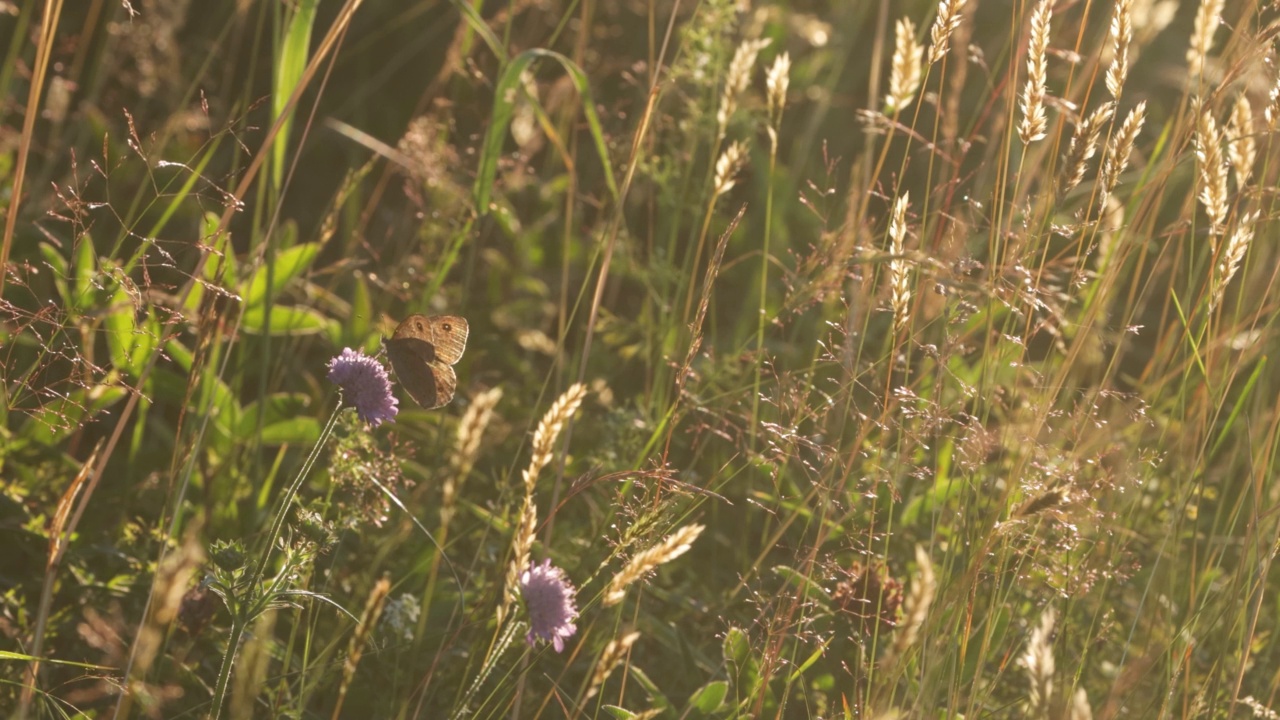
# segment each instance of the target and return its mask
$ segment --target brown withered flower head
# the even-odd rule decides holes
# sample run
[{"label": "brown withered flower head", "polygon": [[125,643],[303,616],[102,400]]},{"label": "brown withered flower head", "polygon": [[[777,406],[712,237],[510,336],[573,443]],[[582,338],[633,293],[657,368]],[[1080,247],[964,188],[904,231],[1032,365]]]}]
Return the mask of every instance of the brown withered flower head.
[{"label": "brown withered flower head", "polygon": [[865,565],[856,561],[847,573],[847,579],[838,583],[832,596],[835,609],[849,624],[852,636],[871,637],[877,632],[887,632],[896,627],[903,598],[902,584],[890,575],[884,563],[880,562]]}]

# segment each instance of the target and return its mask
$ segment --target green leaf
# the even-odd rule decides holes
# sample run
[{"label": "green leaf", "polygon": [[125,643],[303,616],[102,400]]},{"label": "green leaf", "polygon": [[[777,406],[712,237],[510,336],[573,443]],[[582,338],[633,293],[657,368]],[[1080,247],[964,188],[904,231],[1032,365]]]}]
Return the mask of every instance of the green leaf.
[{"label": "green leaf", "polygon": [[345,345],[356,347],[362,346],[368,338],[372,321],[372,305],[367,283],[363,275],[356,275],[350,317],[345,326],[345,330],[347,341]]},{"label": "green leaf", "polygon": [[578,92],[583,112],[602,164],[606,184],[614,201],[618,200],[618,191],[609,163],[609,157],[601,126],[592,101],[588,79],[579,66],[564,55],[548,49],[534,48],[521,53],[508,64],[496,87],[493,114],[482,150],[478,174],[473,193],[476,213],[482,216],[488,213],[492,189],[496,176],[498,162],[503,150],[510,124],[515,114],[517,101],[523,90],[521,75],[536,61],[549,58],[559,63],[568,75]]},{"label": "green leaf", "polygon": [[288,335],[303,335],[319,333],[325,330],[328,320],[318,312],[307,308],[283,306],[272,306],[269,313],[262,307],[250,308],[243,313],[241,329],[254,334]]},{"label": "green leaf", "polygon": [[293,5],[295,9],[291,15],[276,65],[275,83],[272,100],[272,121],[276,121],[284,114],[285,119],[272,147],[272,186],[278,190],[282,185],[286,154],[294,109],[288,106],[291,97],[301,80],[307,65],[318,0],[301,0]]},{"label": "green leaf", "polygon": [[630,677],[634,678],[637,682],[648,694],[655,709],[665,710],[670,709],[672,705],[669,700],[661,691],[657,684],[652,681],[638,666],[632,665],[628,670]]},{"label": "green leaf", "polygon": [[[199,308],[207,285],[217,287],[235,287],[236,281],[234,250],[231,246],[229,233],[219,231],[219,217],[212,213],[205,213],[201,229],[201,241],[210,243],[209,253],[200,278],[194,285],[184,305],[185,310],[193,312]],[[219,284],[219,271],[224,272]]]},{"label": "green leaf", "polygon": [[261,426],[265,427],[279,423],[283,423],[305,414],[310,403],[310,395],[302,393],[275,393],[260,401],[254,401],[244,407],[241,421],[237,428],[237,435],[243,439],[250,439],[258,432],[261,415]]},{"label": "green leaf", "polygon": [[265,264],[258,267],[249,279],[242,283],[239,293],[246,307],[254,307],[264,302],[269,296],[274,297],[291,281],[303,274],[313,263],[321,248],[320,243],[305,243],[279,252],[270,266]]},{"label": "green leaf", "polygon": [[606,704],[601,707],[613,717],[619,720],[630,720],[639,717],[639,714],[632,712],[620,707]]},{"label": "green leaf", "polygon": [[27,428],[23,434],[33,442],[50,446],[55,445],[97,414],[126,397],[129,393],[126,389],[117,386],[99,385],[88,390],[80,389],[71,392],[67,397],[51,402],[32,415]]},{"label": "green leaf", "polygon": [[91,294],[93,290],[93,280],[97,272],[97,256],[92,238],[86,233],[79,241],[76,248],[74,271],[74,295],[69,304],[73,307],[80,309],[85,309],[91,299]]},{"label": "green leaf", "polygon": [[104,325],[107,332],[107,341],[109,354],[114,367],[124,373],[128,373],[134,344],[134,335],[136,331],[135,310],[131,297],[123,285],[118,284],[106,310]]},{"label": "green leaf", "polygon": [[39,249],[45,261],[51,268],[55,287],[66,305],[70,308],[74,307],[67,282],[68,270],[66,261],[59,250],[48,242],[40,242]]},{"label": "green leaf", "polygon": [[131,377],[136,379],[140,376],[157,344],[162,330],[153,307],[148,306],[141,328],[133,335],[133,346],[129,357],[128,372]]},{"label": "green leaf", "polygon": [[264,427],[259,438],[263,445],[309,445],[314,444],[320,435],[321,429],[319,421],[312,417],[301,417],[270,424]]},{"label": "green leaf", "polygon": [[694,692],[689,701],[688,705],[702,714],[710,714],[720,709],[723,705],[729,689],[727,681],[717,680],[709,683]]}]

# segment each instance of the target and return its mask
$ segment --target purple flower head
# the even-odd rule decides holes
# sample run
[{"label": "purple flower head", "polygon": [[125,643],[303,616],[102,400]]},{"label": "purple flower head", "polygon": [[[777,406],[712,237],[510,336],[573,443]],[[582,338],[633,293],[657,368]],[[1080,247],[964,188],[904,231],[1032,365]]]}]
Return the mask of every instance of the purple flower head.
[{"label": "purple flower head", "polygon": [[577,628],[572,622],[578,614],[575,602],[575,590],[560,568],[552,567],[550,559],[545,559],[542,564],[533,563],[520,575],[520,587],[528,615],[531,628],[525,639],[532,647],[538,639],[550,641],[557,653],[564,649],[564,639],[573,635]]},{"label": "purple flower head", "polygon": [[360,418],[367,423],[375,427],[384,421],[393,419],[398,411],[398,402],[393,394],[386,369],[377,359],[346,347],[341,353],[329,362],[328,379],[341,387],[345,401],[355,407]]}]

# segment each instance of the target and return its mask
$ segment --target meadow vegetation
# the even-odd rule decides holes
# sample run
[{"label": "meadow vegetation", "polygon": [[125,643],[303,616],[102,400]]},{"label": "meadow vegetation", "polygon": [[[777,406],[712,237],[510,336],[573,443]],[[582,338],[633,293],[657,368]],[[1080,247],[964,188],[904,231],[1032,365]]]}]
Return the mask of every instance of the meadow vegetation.
[{"label": "meadow vegetation", "polygon": [[[0,0],[0,374],[0,715],[17,718],[1046,718],[1280,718],[1280,579],[1269,575],[1280,540],[1280,378],[1269,359],[1279,347],[1280,5],[1271,0],[875,0],[828,3],[733,0],[569,0],[501,3],[417,0]],[[386,378],[381,339],[412,313],[463,315],[471,328],[452,403],[425,411]]]}]

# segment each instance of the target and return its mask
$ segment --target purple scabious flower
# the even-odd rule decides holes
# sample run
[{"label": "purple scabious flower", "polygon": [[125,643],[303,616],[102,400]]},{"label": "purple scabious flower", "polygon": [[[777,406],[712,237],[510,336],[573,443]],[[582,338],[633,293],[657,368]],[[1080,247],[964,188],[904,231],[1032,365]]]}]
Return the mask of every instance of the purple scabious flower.
[{"label": "purple scabious flower", "polygon": [[541,564],[533,563],[520,575],[520,589],[529,618],[531,628],[525,639],[531,647],[539,639],[550,641],[557,652],[562,652],[565,638],[572,636],[577,631],[573,622],[578,614],[575,602],[575,590],[566,577],[562,569],[552,566],[549,558]]},{"label": "purple scabious flower", "polygon": [[398,401],[394,396],[386,369],[378,360],[352,348],[346,348],[328,363],[328,379],[341,387],[345,401],[354,407],[362,420],[374,427],[385,421],[393,419],[398,411]]}]

